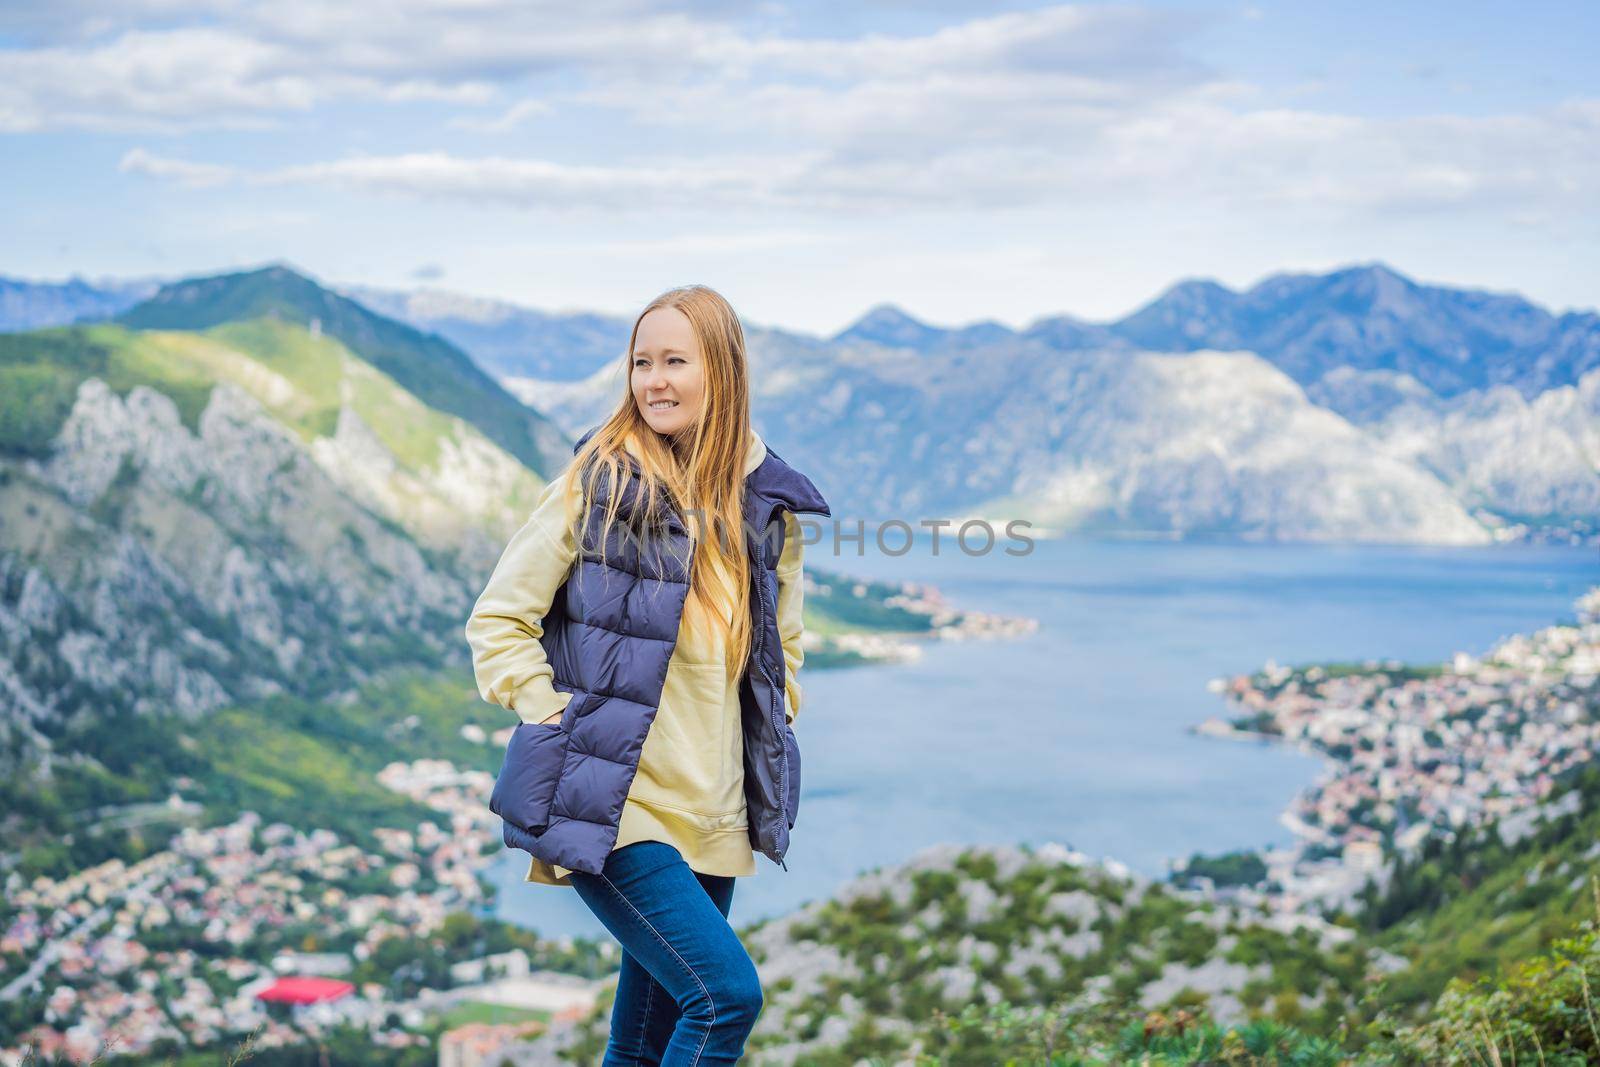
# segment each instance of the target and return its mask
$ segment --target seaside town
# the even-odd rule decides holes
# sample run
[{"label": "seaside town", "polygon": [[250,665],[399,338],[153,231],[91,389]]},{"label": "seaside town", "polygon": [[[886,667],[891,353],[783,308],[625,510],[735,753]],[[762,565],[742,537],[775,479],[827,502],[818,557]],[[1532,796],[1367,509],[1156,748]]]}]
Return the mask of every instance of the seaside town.
[{"label": "seaside town", "polygon": [[[900,610],[925,619],[927,630],[909,634],[890,630],[870,629],[824,634],[808,628],[801,637],[808,656],[833,654],[881,662],[912,662],[923,656],[929,638],[941,641],[952,641],[1014,638],[1037,631],[1037,618],[1005,615],[952,607],[937,587],[925,583],[905,582],[897,584],[899,591],[882,599],[883,607]],[[805,573],[805,594],[808,602],[836,591],[826,583],[818,581],[811,572]],[[856,581],[841,591],[860,602],[868,596],[870,583]]]},{"label": "seaside town", "polygon": [[1259,672],[1211,682],[1236,713],[1230,718],[1213,717],[1193,728],[1200,734],[1289,744],[1326,760],[1317,782],[1292,800],[1281,819],[1297,836],[1293,847],[1264,851],[1268,890],[1259,896],[1281,911],[1348,902],[1370,879],[1382,887],[1392,857],[1411,852],[1428,836],[1503,817],[1502,834],[1522,831],[1563,771],[1595,757],[1600,740],[1600,586],[1574,601],[1576,622],[1508,636],[1479,657],[1458,651],[1449,663],[1430,667],[1375,662],[1338,670],[1318,665],[1297,669],[1270,662]]},{"label": "seaside town", "polygon": [[[492,776],[435,758],[386,765],[378,781],[436,813],[410,829],[377,829],[378,852],[359,847],[324,829],[302,830],[247,813],[224,826],[182,829],[163,850],[131,865],[112,860],[62,880],[8,878],[0,940],[0,1011],[29,1000],[41,1003],[40,1015],[0,1049],[0,1064],[16,1067],[44,1054],[83,1063],[104,1055],[185,1048],[293,1045],[350,1026],[374,1046],[437,1045],[438,1063],[464,1067],[492,1062],[495,1051],[592,1010],[616,966],[612,943],[527,937],[531,946],[448,959],[436,946],[454,917],[486,910],[485,873],[501,853],[496,819],[483,803]],[[1397,852],[1412,848],[1430,831],[1533,810],[1561,771],[1591,757],[1600,742],[1600,593],[1599,587],[1577,602],[1578,621],[1507,638],[1479,658],[1463,653],[1438,668],[1375,663],[1349,667],[1279,667],[1212,683],[1236,714],[1197,726],[1198,733],[1293,744],[1327,759],[1323,778],[1293,802],[1284,818],[1300,837],[1295,847],[1265,854],[1268,888],[1205,891],[1267,901],[1276,911],[1308,913],[1319,904],[1347,900]],[[511,733],[467,724],[462,738],[502,749]],[[921,612],[940,610],[937,593],[907,592]],[[956,626],[966,636],[1022,623]],[[189,804],[175,791],[169,805]]]},{"label": "seaside town", "polygon": [[[0,1008],[26,995],[44,996],[43,1016],[0,1051],[0,1064],[23,1064],[28,1051],[84,1063],[103,1055],[238,1042],[246,1034],[253,1048],[301,1044],[338,1026],[359,1026],[376,1045],[430,1044],[429,1020],[470,1019],[443,1031],[438,1041],[464,1064],[481,1062],[467,1053],[527,1034],[548,1019],[584,1014],[606,983],[534,966],[524,948],[443,962],[427,940],[447,930],[452,916],[484,905],[484,873],[500,853],[497,819],[482,802],[493,784],[486,772],[459,770],[445,760],[422,760],[386,766],[379,781],[440,813],[440,821],[423,820],[413,831],[378,828],[382,852],[369,852],[322,828],[304,832],[282,823],[264,824],[254,812],[212,829],[184,828],[164,850],[129,866],[116,859],[56,881],[41,878],[25,886],[13,872],[6,885],[7,925],[0,937],[0,960],[27,964],[0,984]],[[615,967],[615,945],[559,939],[537,943],[540,955],[572,961],[593,960],[597,973]],[[490,735],[469,725],[470,739],[504,747],[511,728]],[[342,977],[360,969],[381,973],[385,981],[353,982]]]}]

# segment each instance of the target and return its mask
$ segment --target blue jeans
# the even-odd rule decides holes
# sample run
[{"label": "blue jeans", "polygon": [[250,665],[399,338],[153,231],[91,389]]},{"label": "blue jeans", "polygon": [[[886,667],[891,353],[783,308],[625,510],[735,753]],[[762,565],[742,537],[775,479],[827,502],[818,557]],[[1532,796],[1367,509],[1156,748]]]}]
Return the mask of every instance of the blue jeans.
[{"label": "blue jeans", "polygon": [[603,1067],[645,1064],[667,1066],[737,1063],[764,1002],[755,965],[727,920],[734,887],[734,877],[706,875],[692,870],[675,847],[659,841],[638,841],[611,852],[599,876],[573,870],[569,880],[584,902],[624,948]]}]

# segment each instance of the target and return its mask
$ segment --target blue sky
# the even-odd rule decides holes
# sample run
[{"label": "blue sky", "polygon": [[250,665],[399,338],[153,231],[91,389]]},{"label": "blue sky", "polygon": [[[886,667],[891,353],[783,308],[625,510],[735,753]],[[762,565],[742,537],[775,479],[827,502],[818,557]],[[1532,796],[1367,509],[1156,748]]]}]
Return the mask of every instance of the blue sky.
[{"label": "blue sky", "polygon": [[329,282],[436,287],[546,308],[630,313],[664,287],[697,281],[717,287],[749,321],[828,333],[884,301],[940,325],[994,319],[1019,327],[1047,314],[1116,317],[1181,277],[1207,276],[1241,287],[1279,270],[1316,270],[1379,259],[1420,280],[1519,292],[1556,310],[1600,304],[1600,77],[1585,49],[1600,37],[1600,5],[1163,3],[1139,5],[663,3],[609,0],[574,6],[475,0],[392,0],[388,3],[62,0],[49,8],[0,5],[0,274],[39,278],[193,274],[284,259]]}]

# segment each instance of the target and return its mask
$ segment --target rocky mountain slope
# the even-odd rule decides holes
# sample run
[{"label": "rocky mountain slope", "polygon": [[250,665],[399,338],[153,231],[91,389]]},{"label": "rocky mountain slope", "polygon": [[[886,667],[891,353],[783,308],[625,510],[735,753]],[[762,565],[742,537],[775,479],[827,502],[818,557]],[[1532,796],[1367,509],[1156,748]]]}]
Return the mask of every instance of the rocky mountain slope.
[{"label": "rocky mountain slope", "polygon": [[1506,384],[1444,400],[1412,393],[1364,427],[1392,459],[1417,465],[1438,477],[1469,510],[1491,513],[1529,528],[1550,527],[1592,531],[1600,527],[1600,368],[1586,372],[1575,384],[1554,387],[1530,399]]},{"label": "rocky mountain slope", "polygon": [[[868,520],[987,517],[997,524],[1023,518],[1044,530],[1234,535],[1257,539],[1410,541],[1453,544],[1487,544],[1495,518],[1470,513],[1442,480],[1415,459],[1386,453],[1348,420],[1311,402],[1300,387],[1267,361],[1249,353],[1154,354],[1109,348],[1062,352],[1027,339],[936,356],[913,349],[889,349],[858,343],[836,350],[754,330],[751,342],[756,412],[775,449],[804,455],[812,478],[831,489],[835,515]],[[622,376],[609,367],[582,383],[507,383],[538,398],[563,426],[592,424],[621,394]]]},{"label": "rocky mountain slope", "polygon": [[310,696],[342,691],[384,665],[460,659],[459,625],[481,578],[543,482],[466,420],[437,412],[335,339],[270,318],[223,324],[203,332],[137,331],[106,324],[0,337],[0,614],[0,685],[6,758],[40,753],[69,716],[88,715],[112,723],[118,713],[174,712],[191,715],[281,691]]}]

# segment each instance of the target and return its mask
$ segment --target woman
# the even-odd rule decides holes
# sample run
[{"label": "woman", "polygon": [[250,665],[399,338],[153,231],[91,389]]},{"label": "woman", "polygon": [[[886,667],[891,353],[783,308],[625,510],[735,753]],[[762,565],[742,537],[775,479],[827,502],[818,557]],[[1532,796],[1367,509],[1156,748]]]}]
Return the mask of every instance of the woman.
[{"label": "woman", "polygon": [[750,426],[748,371],[742,327],[727,301],[706,287],[669,290],[650,304],[634,323],[628,350],[627,390],[611,417],[579,438],[573,462],[547,486],[527,523],[512,537],[465,627],[480,694],[520,716],[492,799],[508,843],[531,853],[527,882],[571,886],[623,946],[623,958],[604,1064],[736,1063],[763,1004],[756,969],[727,920],[736,876],[755,874],[755,851],[782,865],[799,798],[800,755],[791,725],[800,705],[802,555],[798,512],[831,513],[812,483],[770,450]]}]

